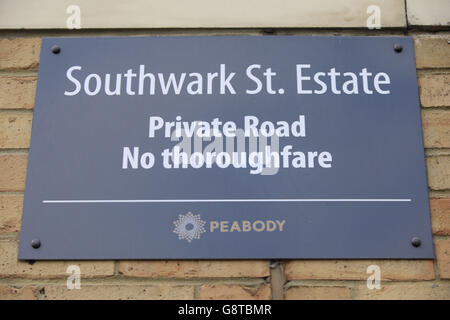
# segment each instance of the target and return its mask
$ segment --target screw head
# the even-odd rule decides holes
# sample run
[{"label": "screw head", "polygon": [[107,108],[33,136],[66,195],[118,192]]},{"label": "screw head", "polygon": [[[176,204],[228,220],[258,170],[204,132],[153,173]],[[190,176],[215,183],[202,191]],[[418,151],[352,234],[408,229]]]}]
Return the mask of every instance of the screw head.
[{"label": "screw head", "polygon": [[421,244],[421,239],[418,237],[413,237],[411,240],[411,244],[415,247],[419,247]]},{"label": "screw head", "polygon": [[269,266],[272,270],[273,269],[279,266],[280,262],[281,261],[274,260],[272,261],[271,261]]},{"label": "screw head", "polygon": [[264,29],[262,32],[263,34],[268,35],[272,35],[276,33],[274,29]]},{"label": "screw head", "polygon": [[53,47],[52,45],[51,51],[55,54],[59,54],[61,50],[61,49],[58,45],[54,45]]},{"label": "screw head", "polygon": [[398,53],[402,52],[403,48],[404,47],[400,44],[395,44],[394,47],[394,51]]},{"label": "screw head", "polygon": [[38,249],[41,245],[41,243],[39,239],[34,239],[31,241],[31,245],[34,249]]}]

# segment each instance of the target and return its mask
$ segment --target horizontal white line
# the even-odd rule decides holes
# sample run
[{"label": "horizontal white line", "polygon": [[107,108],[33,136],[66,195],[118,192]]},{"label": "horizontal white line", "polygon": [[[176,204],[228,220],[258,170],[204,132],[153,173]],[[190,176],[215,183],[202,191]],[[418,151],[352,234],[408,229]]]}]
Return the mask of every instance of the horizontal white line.
[{"label": "horizontal white line", "polygon": [[50,204],[53,203],[185,203],[208,202],[410,202],[412,199],[345,199],[336,198],[332,199],[146,199],[124,200],[44,200],[41,202]]}]

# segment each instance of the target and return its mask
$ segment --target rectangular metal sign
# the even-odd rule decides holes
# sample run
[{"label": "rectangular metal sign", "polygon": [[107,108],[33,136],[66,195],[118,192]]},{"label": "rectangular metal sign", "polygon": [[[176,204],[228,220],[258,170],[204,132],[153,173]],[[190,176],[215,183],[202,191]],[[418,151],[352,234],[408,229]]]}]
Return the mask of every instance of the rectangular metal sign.
[{"label": "rectangular metal sign", "polygon": [[415,66],[413,40],[408,37],[134,37],[112,38],[46,38],[42,43],[19,250],[19,259],[173,259],[342,258],[433,258],[433,252],[419,102]]}]

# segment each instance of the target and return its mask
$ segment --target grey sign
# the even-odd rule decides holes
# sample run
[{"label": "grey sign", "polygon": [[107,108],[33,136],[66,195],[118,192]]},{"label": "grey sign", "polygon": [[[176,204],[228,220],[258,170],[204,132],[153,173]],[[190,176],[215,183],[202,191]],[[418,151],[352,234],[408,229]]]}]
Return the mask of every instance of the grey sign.
[{"label": "grey sign", "polygon": [[434,258],[431,230],[419,102],[415,66],[413,40],[408,37],[255,37],[134,37],[112,38],[46,38],[42,42],[19,250],[19,259],[225,259]]}]

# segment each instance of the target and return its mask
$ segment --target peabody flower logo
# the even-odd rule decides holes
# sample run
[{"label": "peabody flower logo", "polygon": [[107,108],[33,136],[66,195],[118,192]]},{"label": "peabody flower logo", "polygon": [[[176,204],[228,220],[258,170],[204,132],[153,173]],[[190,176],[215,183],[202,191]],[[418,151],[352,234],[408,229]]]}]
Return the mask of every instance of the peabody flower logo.
[{"label": "peabody flower logo", "polygon": [[201,219],[200,215],[193,215],[190,211],[185,215],[179,214],[179,219],[173,222],[175,226],[174,233],[178,234],[178,238],[181,240],[184,239],[190,242],[194,239],[200,239],[200,235],[206,231],[204,227],[206,222]]}]

